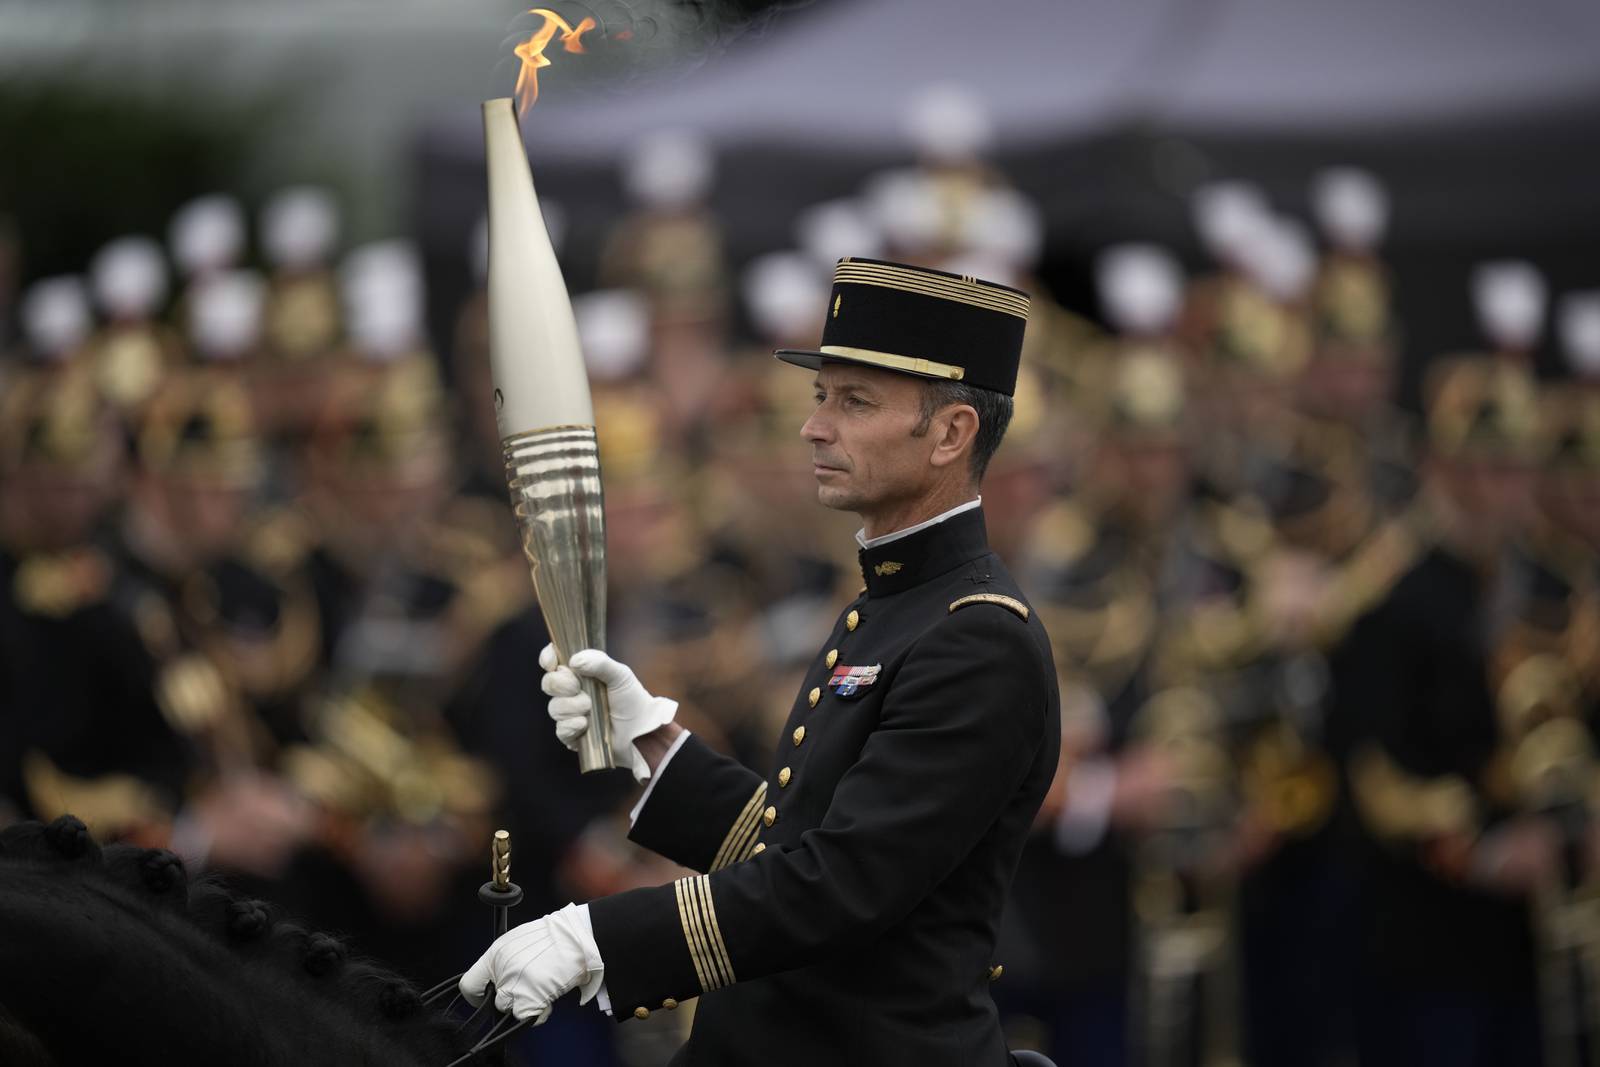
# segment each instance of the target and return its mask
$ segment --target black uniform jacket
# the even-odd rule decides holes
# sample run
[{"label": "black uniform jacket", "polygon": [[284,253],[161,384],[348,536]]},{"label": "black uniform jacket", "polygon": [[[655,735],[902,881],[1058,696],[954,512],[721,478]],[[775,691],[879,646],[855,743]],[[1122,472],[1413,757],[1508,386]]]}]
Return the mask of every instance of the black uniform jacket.
[{"label": "black uniform jacket", "polygon": [[[1500,734],[1490,676],[1491,591],[1473,566],[1437,545],[1423,555],[1380,605],[1358,622],[1332,659],[1339,731],[1352,735],[1354,750],[1375,745],[1404,773],[1424,783],[1452,777],[1476,786],[1486,783]],[[1425,865],[1420,842],[1384,838],[1379,828],[1370,826],[1366,947],[1369,965],[1381,976],[1420,989],[1444,988],[1504,992],[1530,989],[1535,980],[1535,948],[1528,900],[1448,881]],[[1481,790],[1477,794],[1481,815],[1491,822],[1505,814]]]},{"label": "black uniform jacket", "polygon": [[860,554],[867,588],[841,615],[803,682],[766,779],[690,738],[669,762],[633,829],[633,839],[703,875],[594,901],[589,909],[614,1013],[638,1018],[702,994],[690,1042],[673,1062],[694,1067],[753,1064],[967,1067],[1009,1064],[989,987],[998,922],[1024,839],[1055,771],[1059,741],[1059,693],[1047,636],[998,558],[987,547],[982,510],[976,509]]}]

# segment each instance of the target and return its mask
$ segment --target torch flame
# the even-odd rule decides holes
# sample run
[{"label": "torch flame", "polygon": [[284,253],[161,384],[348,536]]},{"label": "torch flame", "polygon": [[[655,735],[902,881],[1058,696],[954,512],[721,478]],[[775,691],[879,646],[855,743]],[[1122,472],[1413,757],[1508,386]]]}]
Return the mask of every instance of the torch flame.
[{"label": "torch flame", "polygon": [[515,47],[514,53],[522,62],[515,88],[519,115],[525,114],[538,98],[537,70],[552,63],[543,53],[559,30],[562,48],[568,53],[579,54],[584,52],[581,35],[597,26],[594,17],[584,17],[575,28],[559,14],[549,9],[539,8],[527,12],[544,18],[544,24],[525,41]]}]

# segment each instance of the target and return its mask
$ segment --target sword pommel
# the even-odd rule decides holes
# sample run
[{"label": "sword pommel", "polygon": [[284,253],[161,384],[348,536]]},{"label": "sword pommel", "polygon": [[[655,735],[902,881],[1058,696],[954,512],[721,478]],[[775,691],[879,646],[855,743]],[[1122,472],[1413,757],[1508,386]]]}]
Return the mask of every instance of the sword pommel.
[{"label": "sword pommel", "polygon": [[492,884],[497,891],[504,892],[508,891],[511,885],[510,878],[511,845],[509,832],[505,830],[498,830],[493,834],[492,851]]}]

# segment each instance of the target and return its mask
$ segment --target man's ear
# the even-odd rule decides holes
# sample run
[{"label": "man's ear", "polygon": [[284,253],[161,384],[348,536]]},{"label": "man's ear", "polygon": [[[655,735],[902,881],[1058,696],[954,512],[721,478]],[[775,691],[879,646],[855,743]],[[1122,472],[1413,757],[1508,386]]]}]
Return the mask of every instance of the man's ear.
[{"label": "man's ear", "polygon": [[934,436],[934,445],[930,461],[936,467],[943,467],[958,462],[965,462],[970,453],[979,424],[977,412],[971,405],[958,404],[941,411],[934,419],[934,425],[937,432]]}]

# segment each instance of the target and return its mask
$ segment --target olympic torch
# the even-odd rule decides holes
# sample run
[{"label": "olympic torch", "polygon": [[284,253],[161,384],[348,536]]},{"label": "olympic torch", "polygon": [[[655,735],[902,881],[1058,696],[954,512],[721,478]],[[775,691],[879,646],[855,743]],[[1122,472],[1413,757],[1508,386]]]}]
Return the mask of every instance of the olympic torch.
[{"label": "olympic torch", "polygon": [[[571,303],[540,212],[512,101],[505,97],[483,103],[488,180],[489,260],[488,287],[493,395],[512,502],[543,615],[561,663],[583,648],[605,648],[605,549],[603,496],[592,403]],[[593,706],[578,751],[582,772],[614,768],[611,723],[604,685],[582,679]]]}]

